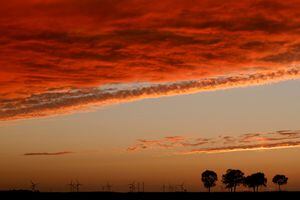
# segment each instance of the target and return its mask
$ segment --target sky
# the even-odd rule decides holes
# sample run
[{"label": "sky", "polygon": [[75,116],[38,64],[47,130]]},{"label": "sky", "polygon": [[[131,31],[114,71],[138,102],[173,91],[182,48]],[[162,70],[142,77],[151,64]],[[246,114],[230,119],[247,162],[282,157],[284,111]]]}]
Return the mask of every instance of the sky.
[{"label": "sky", "polygon": [[28,188],[30,179],[38,183],[42,191],[66,191],[68,182],[78,179],[83,185],[81,189],[87,191],[98,190],[109,181],[117,191],[127,191],[130,181],[145,182],[147,191],[162,191],[162,185],[185,183],[190,191],[199,191],[204,189],[200,181],[200,173],[207,169],[215,170],[220,178],[215,190],[222,191],[221,176],[228,168],[239,168],[247,174],[262,171],[268,176],[268,190],[273,190],[277,187],[270,181],[275,174],[284,174],[289,177],[288,190],[300,190],[300,161],[298,157],[300,148],[299,105],[300,73],[300,12],[298,0],[279,1],[273,0],[240,1],[172,0],[127,0],[123,1],[113,0],[12,0],[8,2],[0,2],[0,167],[0,189]]}]

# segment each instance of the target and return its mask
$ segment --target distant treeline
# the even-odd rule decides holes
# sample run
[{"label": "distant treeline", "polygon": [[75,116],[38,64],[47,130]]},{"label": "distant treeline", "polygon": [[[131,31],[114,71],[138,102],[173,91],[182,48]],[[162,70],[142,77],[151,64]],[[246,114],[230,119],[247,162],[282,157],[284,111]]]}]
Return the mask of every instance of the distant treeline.
[{"label": "distant treeline", "polygon": [[[259,172],[246,176],[245,175],[241,170],[237,169],[228,169],[225,174],[222,175],[222,179],[221,181],[230,192],[235,192],[238,186],[242,185],[249,188],[252,188],[254,192],[258,191],[260,187],[266,187],[267,185],[267,178],[266,178],[264,173],[260,172]],[[210,193],[212,187],[216,186],[216,182],[218,181],[218,177],[216,172],[209,170],[207,170],[202,173],[201,178],[202,181],[205,188],[207,188]],[[278,174],[273,177],[272,182],[277,185],[278,185],[278,189],[280,192],[281,188],[281,185],[287,184],[288,179],[289,178],[284,175],[283,175]]]}]

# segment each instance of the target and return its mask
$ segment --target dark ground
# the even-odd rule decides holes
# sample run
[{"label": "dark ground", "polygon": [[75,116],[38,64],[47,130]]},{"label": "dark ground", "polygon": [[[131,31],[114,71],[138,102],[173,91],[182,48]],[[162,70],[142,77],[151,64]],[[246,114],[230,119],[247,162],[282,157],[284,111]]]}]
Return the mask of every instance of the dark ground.
[{"label": "dark ground", "polygon": [[206,192],[196,193],[183,193],[177,192],[167,193],[157,193],[153,192],[149,193],[116,193],[94,192],[89,192],[67,193],[59,193],[53,192],[49,193],[43,192],[34,192],[18,191],[12,191],[8,192],[0,192],[0,199],[3,200],[21,199],[36,200],[34,199],[43,200],[87,200],[91,199],[120,200],[174,200],[178,199],[183,200],[207,200],[214,199],[218,200],[229,199],[237,199],[242,200],[249,199],[253,200],[266,199],[266,200],[273,199],[280,199],[284,200],[293,199],[300,199],[300,192],[261,192],[257,193],[249,192],[226,193],[220,192],[204,193]]}]

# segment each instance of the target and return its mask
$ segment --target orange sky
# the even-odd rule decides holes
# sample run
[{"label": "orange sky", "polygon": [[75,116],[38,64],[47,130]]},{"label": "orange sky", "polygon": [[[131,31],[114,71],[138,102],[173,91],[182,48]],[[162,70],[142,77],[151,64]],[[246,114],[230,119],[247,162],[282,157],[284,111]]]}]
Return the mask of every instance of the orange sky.
[{"label": "orange sky", "polygon": [[[96,111],[44,118],[18,121],[7,121],[0,123],[1,168],[0,173],[0,189],[23,188],[28,189],[30,179],[39,183],[39,188],[43,191],[55,190],[62,191],[68,191],[66,184],[72,180],[77,179],[84,184],[82,191],[98,190],[108,181],[119,191],[128,191],[127,183],[134,181],[145,181],[147,191],[160,191],[162,184],[177,184],[186,183],[189,191],[204,191],[200,178],[201,172],[207,169],[215,170],[220,178],[227,168],[238,168],[248,174],[260,171],[265,172],[268,178],[268,185],[267,190],[273,190],[277,188],[271,181],[273,175],[278,173],[287,175],[290,183],[283,189],[294,190],[299,189],[300,163],[298,158],[299,152],[299,102],[300,94],[296,92],[300,86],[298,81],[289,81],[285,82],[255,87],[238,88],[227,90],[144,100],[105,107]],[[214,190],[224,190],[220,181]]]},{"label": "orange sky", "polygon": [[[300,128],[298,125],[299,97],[296,93],[299,89],[300,67],[300,0],[240,0],[122,0],[11,0],[0,4],[0,137],[5,159],[8,163],[27,166],[23,169],[14,169],[23,177],[35,167],[25,164],[26,159],[34,160],[43,157],[71,157],[76,166],[81,157],[76,154],[83,151],[90,151],[89,146],[95,141],[89,140],[82,144],[82,148],[64,148],[70,130],[79,141],[92,132],[111,157],[102,168],[107,170],[112,165],[111,174],[118,168],[116,162],[130,171],[132,166],[126,165],[126,160],[134,160],[142,165],[151,163],[152,159],[146,160],[141,156],[145,151],[155,158],[157,151],[170,153],[176,158],[169,161],[175,163],[179,156],[184,160],[210,152],[217,153],[233,153],[248,150],[247,155],[256,150],[273,149],[284,154],[291,150],[293,156],[297,155],[299,143],[298,136]],[[128,117],[132,117],[136,109],[141,112],[141,120],[138,125],[125,123]],[[249,113],[239,125],[228,124],[228,120],[239,121],[235,105],[244,113]],[[56,134],[65,139],[61,144],[50,136],[36,135],[39,131]],[[80,118],[77,129],[67,130],[62,122],[76,126],[71,119],[75,116]],[[106,123],[99,127],[95,124],[86,130],[89,120],[97,120],[99,116]],[[97,158],[96,154],[86,159],[86,166],[92,165],[94,159],[101,160],[102,154]],[[229,162],[231,156],[224,156],[226,161],[216,164],[219,171]],[[190,119],[189,126],[185,126],[185,130],[181,130],[181,120]],[[113,140],[119,136],[120,143],[117,148],[112,140],[105,144],[105,139]],[[19,144],[7,145],[14,139],[21,140],[27,144]],[[149,119],[142,113],[151,113],[151,109],[156,111],[153,118]],[[185,108],[189,112],[170,115],[167,114]],[[121,148],[126,157],[123,161],[119,160],[118,153]],[[165,104],[159,108],[159,102],[174,100],[178,103]],[[199,127],[197,117],[202,115],[205,122]],[[251,141],[243,142],[247,134],[254,134]],[[190,159],[184,167],[186,171],[193,164]],[[168,116],[166,126],[160,125],[161,121],[165,121],[164,114]],[[264,94],[257,88],[253,93],[251,86],[265,89]],[[151,127],[156,127],[155,135],[149,134]],[[200,129],[205,129],[205,135],[195,133]],[[249,99],[253,100],[246,107],[242,104]],[[224,106],[219,107],[211,102],[218,101]],[[212,168],[214,160],[207,156],[204,160],[210,160]],[[270,171],[274,172],[279,168],[276,164]],[[235,101],[230,105],[231,111],[224,104]],[[206,99],[207,92],[213,92],[212,96]],[[60,166],[62,161],[54,161],[55,165]],[[165,171],[166,167],[161,169],[157,166],[156,171]],[[258,119],[266,123],[261,127]],[[192,135],[185,135],[188,130],[192,131]],[[44,147],[40,145],[39,141],[45,141]],[[214,122],[221,115],[218,125]],[[117,122],[118,116],[123,116],[122,120]],[[11,172],[7,165],[4,171]],[[133,106],[132,110],[121,110]],[[164,130],[174,130],[165,134]],[[217,131],[214,127],[223,127]],[[229,130],[225,134],[222,128]],[[161,162],[169,166],[166,160]],[[244,98],[249,93],[254,95]],[[14,178],[17,183],[23,182]],[[149,106],[148,102],[156,102]],[[217,106],[219,110],[212,112]],[[256,95],[266,95],[260,98]],[[24,132],[28,135],[18,135]],[[276,156],[276,152],[269,155]],[[222,97],[213,97],[224,94]],[[281,114],[283,119],[279,120]]]}]

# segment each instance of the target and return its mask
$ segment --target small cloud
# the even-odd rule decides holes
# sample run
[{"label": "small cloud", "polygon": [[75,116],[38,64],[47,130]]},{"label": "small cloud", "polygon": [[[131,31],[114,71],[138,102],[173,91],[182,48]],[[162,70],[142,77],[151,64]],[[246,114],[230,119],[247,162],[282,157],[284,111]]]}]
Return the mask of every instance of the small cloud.
[{"label": "small cloud", "polygon": [[75,152],[67,151],[64,151],[60,152],[37,152],[25,153],[22,155],[27,156],[56,156],[69,154],[73,154]]}]

